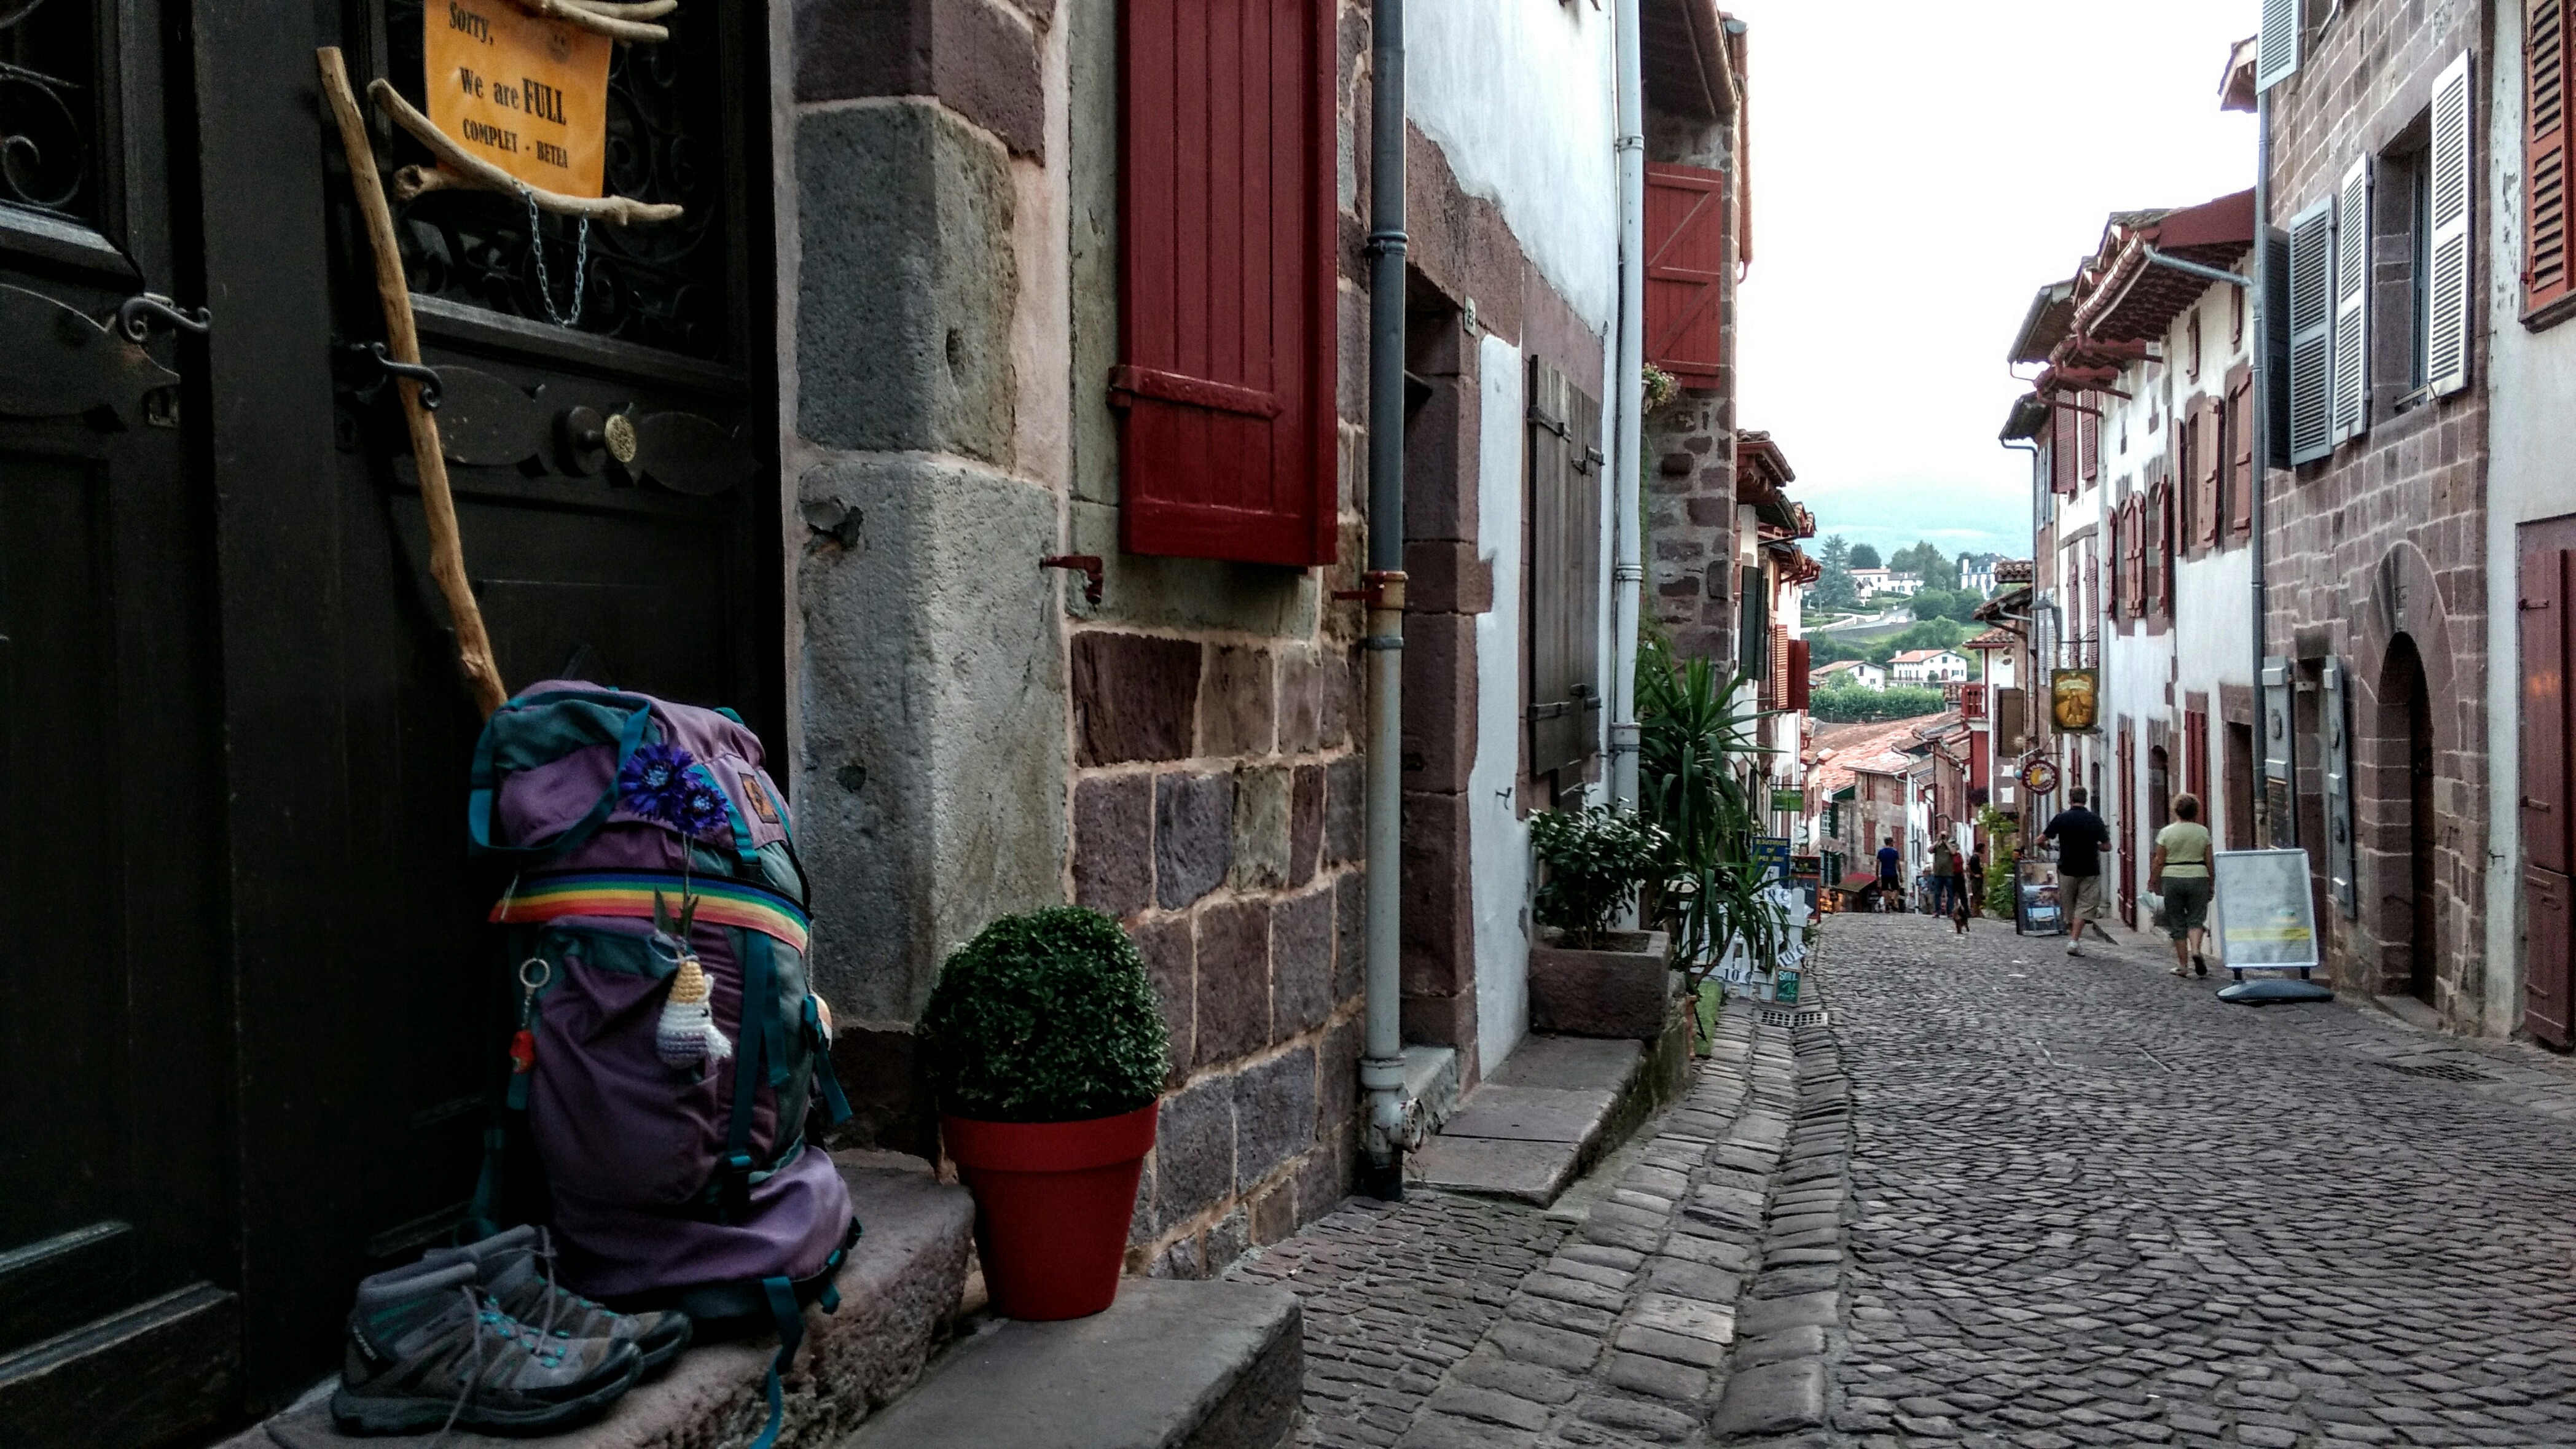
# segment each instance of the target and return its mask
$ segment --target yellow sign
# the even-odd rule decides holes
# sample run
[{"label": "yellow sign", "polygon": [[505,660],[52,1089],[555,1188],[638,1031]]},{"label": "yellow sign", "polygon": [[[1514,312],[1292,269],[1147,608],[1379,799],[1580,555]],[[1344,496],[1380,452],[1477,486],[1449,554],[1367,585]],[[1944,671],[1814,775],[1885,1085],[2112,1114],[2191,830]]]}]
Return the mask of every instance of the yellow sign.
[{"label": "yellow sign", "polygon": [[2056,669],[2052,676],[2051,708],[2053,725],[2061,732],[2084,733],[2096,731],[2098,724],[2098,675],[2093,669]]},{"label": "yellow sign", "polygon": [[607,76],[613,40],[590,30],[534,16],[506,0],[428,0],[425,11],[424,53],[428,116],[438,129],[473,154],[535,188],[580,197],[599,197],[603,191]]}]

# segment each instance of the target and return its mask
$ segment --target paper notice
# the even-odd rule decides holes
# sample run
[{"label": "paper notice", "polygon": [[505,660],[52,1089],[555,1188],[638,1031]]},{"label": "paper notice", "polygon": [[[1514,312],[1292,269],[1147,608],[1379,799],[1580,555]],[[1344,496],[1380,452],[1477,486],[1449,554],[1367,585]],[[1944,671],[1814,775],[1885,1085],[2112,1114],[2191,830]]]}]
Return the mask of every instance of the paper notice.
[{"label": "paper notice", "polygon": [[531,15],[505,0],[430,0],[425,6],[424,63],[428,115],[438,129],[471,153],[535,188],[580,197],[600,197],[603,186],[607,76],[613,41],[595,32]]}]

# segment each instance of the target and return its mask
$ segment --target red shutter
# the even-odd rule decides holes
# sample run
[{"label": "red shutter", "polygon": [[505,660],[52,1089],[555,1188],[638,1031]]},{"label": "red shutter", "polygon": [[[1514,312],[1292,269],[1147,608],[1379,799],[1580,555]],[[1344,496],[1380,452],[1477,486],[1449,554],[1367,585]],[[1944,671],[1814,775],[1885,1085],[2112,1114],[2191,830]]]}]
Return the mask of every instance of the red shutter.
[{"label": "red shutter", "polygon": [[2550,538],[2550,526],[2524,527],[2517,579],[2519,636],[2521,651],[2521,758],[2520,823],[2528,863],[2565,875],[2576,869],[2576,831],[2571,822],[2571,782],[2568,776],[2571,736],[2567,674],[2570,640],[2564,615],[2568,605],[2569,553],[2566,534]]},{"label": "red shutter", "polygon": [[2078,404],[2088,410],[2075,414],[2078,464],[2082,481],[2088,484],[2098,482],[2100,469],[2099,424],[2098,409],[2101,404],[2100,394],[2085,392],[2078,395]]},{"label": "red shutter", "polygon": [[2239,538],[2250,533],[2251,505],[2254,476],[2252,453],[2251,375],[2248,367],[2241,365],[2230,372],[2227,383],[2227,418],[2225,426],[2225,450],[2229,460],[2229,473],[2223,493],[2230,528]]},{"label": "red shutter", "polygon": [[1121,508],[1124,546],[1134,552],[1304,566],[1331,562],[1336,554],[1336,430],[1335,5],[1318,0],[1124,0],[1121,33],[1120,365],[1112,372],[1112,404],[1122,412]]},{"label": "red shutter", "polygon": [[2220,538],[2220,486],[2226,464],[2222,446],[2220,409],[2216,399],[2196,399],[2190,419],[2195,442],[2192,486],[2195,497],[2195,545],[2214,548]]},{"label": "red shutter", "polygon": [[1645,351],[1646,361],[1685,382],[1716,383],[1723,363],[1726,193],[1724,172],[1689,166],[1650,163],[1646,168],[1644,212],[1646,266]]},{"label": "red shutter", "polygon": [[2576,268],[2571,268],[2571,210],[2576,204],[2570,185],[2571,117],[2568,103],[2571,59],[2565,0],[2532,0],[2527,9],[2525,109],[2526,114],[2525,185],[2526,228],[2525,310],[2536,310],[2568,295],[2576,278]]},{"label": "red shutter", "polygon": [[2080,415],[2068,408],[2051,401],[2052,422],[2050,436],[2052,486],[2053,492],[2071,496],[2077,491],[2078,480],[2076,461],[2078,446],[2076,421]]},{"label": "red shutter", "polygon": [[1804,712],[1811,707],[1811,651],[1809,641],[1802,638],[1789,642],[1789,708]]}]

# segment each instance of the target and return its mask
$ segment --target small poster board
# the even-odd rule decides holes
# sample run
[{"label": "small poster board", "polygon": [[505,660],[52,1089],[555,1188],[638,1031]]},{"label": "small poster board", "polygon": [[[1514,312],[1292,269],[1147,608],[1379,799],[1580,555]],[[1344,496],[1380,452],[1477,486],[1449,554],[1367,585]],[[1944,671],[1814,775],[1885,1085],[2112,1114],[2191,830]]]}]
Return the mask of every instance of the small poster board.
[{"label": "small poster board", "polygon": [[2016,934],[2051,936],[2065,933],[2065,922],[2056,867],[2053,862],[2037,859],[2025,859],[2019,862],[2015,882]]},{"label": "small poster board", "polygon": [[424,75],[428,116],[439,131],[474,155],[535,188],[578,198],[603,195],[608,71],[614,42],[604,34],[532,14],[507,0],[431,0],[424,8]]},{"label": "small poster board", "polygon": [[1790,873],[1790,841],[1785,837],[1756,837],[1752,843],[1751,860],[1763,869],[1763,878],[1767,881],[1786,879]]},{"label": "small poster board", "polygon": [[2212,857],[2213,897],[2221,955],[2229,970],[2298,970],[2304,975],[2320,963],[2308,853],[2301,848],[2215,852]]}]

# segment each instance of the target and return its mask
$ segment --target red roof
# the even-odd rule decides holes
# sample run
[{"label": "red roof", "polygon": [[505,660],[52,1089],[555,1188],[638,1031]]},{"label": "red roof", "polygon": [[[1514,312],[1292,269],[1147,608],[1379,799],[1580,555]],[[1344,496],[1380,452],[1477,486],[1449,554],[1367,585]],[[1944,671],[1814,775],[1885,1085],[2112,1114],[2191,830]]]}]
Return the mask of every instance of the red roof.
[{"label": "red roof", "polygon": [[1991,651],[2012,648],[2019,643],[2018,636],[2006,629],[1999,626],[1992,628],[1965,642],[1961,647],[1968,650]]}]

